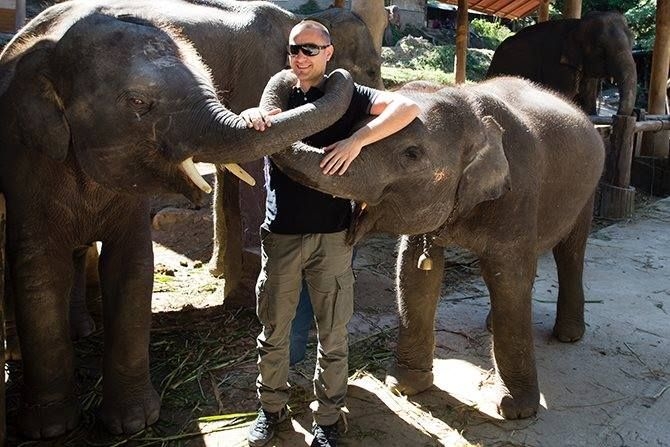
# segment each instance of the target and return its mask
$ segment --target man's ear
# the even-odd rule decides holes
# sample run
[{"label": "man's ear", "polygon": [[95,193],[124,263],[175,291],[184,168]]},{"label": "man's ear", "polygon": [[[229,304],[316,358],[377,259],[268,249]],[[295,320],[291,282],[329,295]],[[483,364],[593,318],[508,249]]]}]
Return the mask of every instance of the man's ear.
[{"label": "man's ear", "polygon": [[16,120],[20,137],[25,145],[59,161],[65,160],[68,152],[70,141],[70,129],[64,113],[64,107],[53,81],[53,74],[49,69],[49,59],[54,43],[36,43],[33,48],[24,54],[17,63],[14,75],[8,88],[12,90],[11,94],[14,99],[16,107]]}]

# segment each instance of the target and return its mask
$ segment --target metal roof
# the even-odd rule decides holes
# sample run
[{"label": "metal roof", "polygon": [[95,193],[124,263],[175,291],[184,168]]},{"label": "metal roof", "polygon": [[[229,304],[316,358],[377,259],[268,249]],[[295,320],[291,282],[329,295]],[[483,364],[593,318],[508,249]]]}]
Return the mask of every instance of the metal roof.
[{"label": "metal roof", "polygon": [[[527,16],[535,11],[540,6],[541,0],[468,0],[468,8],[485,14],[492,15],[510,19],[515,19]],[[445,3],[454,5],[458,5],[458,0],[437,0],[441,3]]]}]

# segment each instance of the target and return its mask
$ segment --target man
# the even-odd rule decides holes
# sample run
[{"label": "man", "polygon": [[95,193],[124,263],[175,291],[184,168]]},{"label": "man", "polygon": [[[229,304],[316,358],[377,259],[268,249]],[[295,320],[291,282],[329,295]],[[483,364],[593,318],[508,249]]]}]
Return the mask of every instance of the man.
[{"label": "man", "polygon": [[[348,341],[347,324],[353,312],[353,275],[351,267],[352,249],[345,241],[352,210],[350,201],[318,192],[293,181],[280,171],[270,160],[266,158],[266,217],[261,227],[261,244],[262,266],[257,285],[257,314],[264,328],[257,339],[259,354],[257,388],[261,406],[258,417],[250,428],[248,438],[250,446],[262,446],[269,442],[274,435],[276,425],[287,417],[289,352],[289,336],[304,278],[307,285],[317,325],[318,355],[313,383],[315,400],[311,406],[314,418],[312,446],[336,446],[338,432],[337,424],[345,405],[348,374]],[[401,129],[411,122],[419,113],[418,105],[400,95],[356,85],[348,111],[332,126],[306,139],[306,143],[327,149],[321,167],[325,175],[342,175],[364,147]],[[289,36],[289,64],[298,81],[289,96],[289,109],[321,98],[326,66],[334,51],[328,30],[318,22],[306,20],[295,26]],[[277,112],[252,109],[242,113],[249,125],[261,130],[271,124],[271,115]],[[355,123],[371,114],[376,117],[366,125],[353,133]]]}]

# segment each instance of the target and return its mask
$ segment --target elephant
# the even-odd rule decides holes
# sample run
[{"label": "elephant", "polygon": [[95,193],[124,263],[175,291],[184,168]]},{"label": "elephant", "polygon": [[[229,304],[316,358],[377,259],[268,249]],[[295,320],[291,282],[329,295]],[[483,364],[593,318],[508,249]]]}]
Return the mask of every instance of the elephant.
[{"label": "elephant", "polygon": [[[577,342],[585,332],[582,274],[585,247],[591,221],[594,193],[603,169],[605,150],[601,137],[583,112],[558,94],[521,78],[499,77],[478,84],[440,88],[422,83],[397,90],[420,105],[421,115],[401,131],[363,149],[343,176],[324,176],[318,166],[324,152],[295,142],[292,149],[273,154],[271,158],[290,178],[323,192],[356,201],[357,207],[348,240],[356,244],[366,233],[381,232],[400,235],[396,282],[399,317],[399,331],[395,363],[387,376],[387,384],[396,391],[411,395],[429,388],[433,384],[434,324],[443,275],[445,246],[458,245],[479,256],[482,275],[490,294],[493,357],[500,394],[497,403],[499,413],[508,420],[532,416],[539,406],[539,391],[532,336],[531,297],[539,253],[551,249],[557,265],[559,282],[557,312],[553,333],[561,342]],[[268,103],[268,107],[281,106],[287,92],[275,92],[277,99]],[[428,271],[425,259],[431,259],[433,267]]]},{"label": "elephant", "polygon": [[[267,2],[244,2],[225,0],[173,0],[162,2],[159,9],[154,0],[86,0],[87,5],[95,4],[102,11],[113,15],[136,14],[169,24],[190,41],[209,69],[218,92],[228,108],[237,113],[257,104],[268,79],[286,66],[286,46],[290,29],[300,21],[301,17]],[[214,224],[215,230],[212,256],[209,264],[212,275],[225,277],[225,296],[238,288],[243,269],[242,246],[255,247],[259,245],[257,230],[263,217],[264,189],[240,185],[237,178],[220,166],[217,170],[214,201]],[[380,25],[373,21],[375,12],[371,1],[353,1],[352,6],[356,13],[338,8],[329,9],[312,17],[328,26],[337,48],[328,66],[328,71],[341,67],[350,72],[357,83],[383,89],[381,78],[381,61],[370,36],[381,35]],[[39,19],[28,24],[23,30],[23,35],[42,33],[57,24],[61,16],[75,13],[82,7],[77,0],[59,4],[43,13]],[[95,328],[85,306],[85,289],[83,281],[80,287],[73,290],[71,323],[73,334],[80,337],[88,335]],[[243,165],[256,178],[262,178],[262,162],[256,160]],[[92,248],[87,256],[88,263],[96,263]],[[9,350],[15,358],[20,356],[17,346]]]},{"label": "elephant", "polygon": [[[324,97],[314,104],[278,114],[274,125],[263,133],[247,128],[245,121],[222,105],[209,70],[185,35],[162,19],[150,16],[155,8],[137,6],[111,11],[103,3],[86,1],[58,4],[38,15],[0,53],[0,189],[7,202],[6,240],[7,274],[15,299],[16,323],[22,351],[23,369],[22,399],[18,419],[21,433],[30,438],[54,437],[76,426],[80,413],[74,381],[74,358],[68,323],[68,297],[81,272],[82,251],[96,240],[101,242],[99,274],[102,295],[104,334],[102,420],[111,433],[134,433],[157,420],[161,401],[150,381],[148,356],[153,275],[153,261],[149,209],[150,194],[179,192],[196,204],[212,189],[196,170],[194,162],[222,163],[245,162],[257,159],[331,125],[345,112],[353,90],[353,81],[347,72],[335,72],[328,80]],[[170,9],[174,2],[161,2],[160,9]],[[191,11],[184,7],[180,12],[186,17]]]},{"label": "elephant", "polygon": [[565,19],[542,22],[525,28],[504,40],[496,50],[486,76],[514,75],[526,78],[560,92],[577,103],[587,114],[595,115],[599,80],[613,78],[617,84],[620,98],[617,114],[630,116],[635,105],[637,81],[636,67],[632,54],[633,37],[624,16],[617,12],[592,12],[579,19]]}]

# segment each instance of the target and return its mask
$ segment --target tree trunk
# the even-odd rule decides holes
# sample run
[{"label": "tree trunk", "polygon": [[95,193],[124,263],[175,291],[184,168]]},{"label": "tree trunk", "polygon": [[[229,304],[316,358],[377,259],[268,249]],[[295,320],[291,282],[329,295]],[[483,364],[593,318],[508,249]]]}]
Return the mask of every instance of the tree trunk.
[{"label": "tree trunk", "polygon": [[548,20],[549,16],[549,6],[550,0],[541,0],[538,9],[538,22],[544,22]]},{"label": "tree trunk", "polygon": [[456,59],[455,80],[456,84],[465,83],[466,77],[466,62],[469,30],[468,15],[468,0],[458,0],[457,19],[456,52]]},{"label": "tree trunk", "polygon": [[381,51],[384,33],[388,23],[388,15],[384,5],[384,0],[351,0],[351,11],[360,17],[366,24],[371,35],[373,44],[378,54],[381,55]]},{"label": "tree trunk", "polygon": [[566,0],[564,6],[563,14],[563,18],[581,18],[582,0]]},{"label": "tree trunk", "polygon": [[[668,72],[670,65],[670,0],[657,0],[656,23],[656,35],[654,44],[649,92],[648,113],[660,115],[665,114],[667,92]],[[669,158],[669,146],[670,132],[666,131],[651,133],[644,133],[641,151],[643,155],[665,158]]]}]

